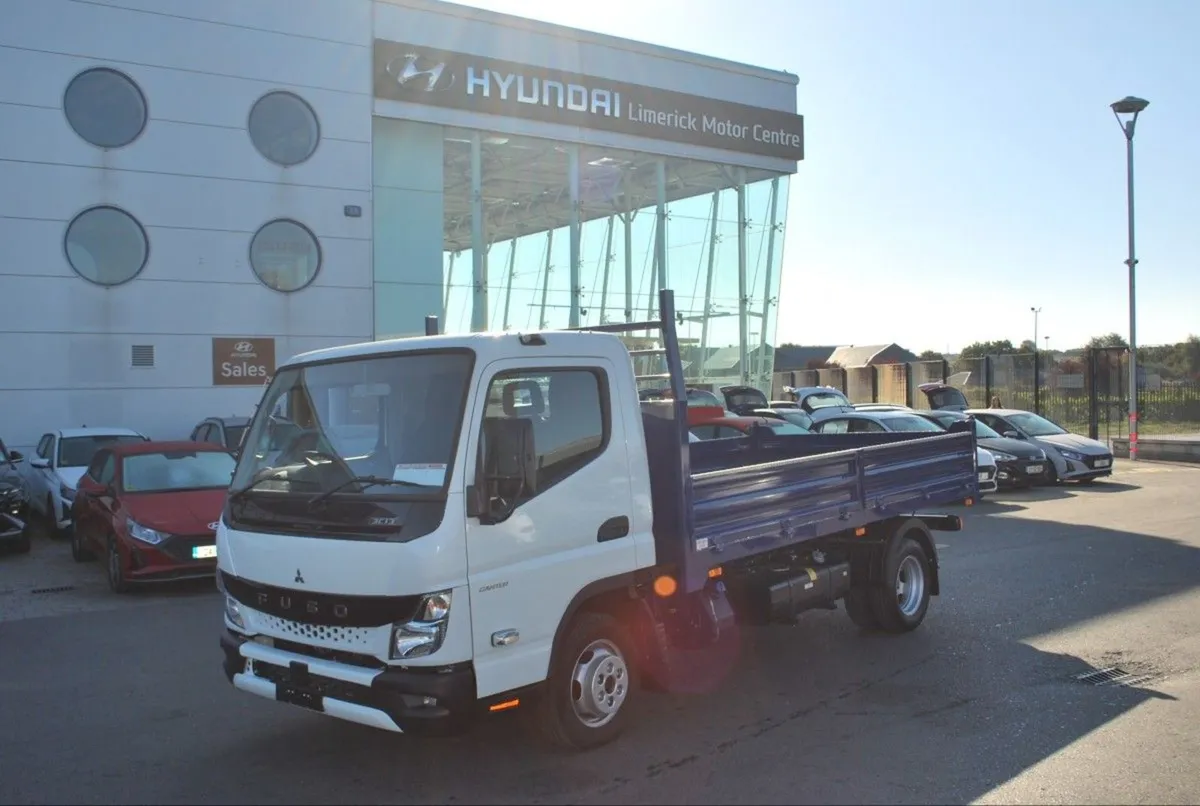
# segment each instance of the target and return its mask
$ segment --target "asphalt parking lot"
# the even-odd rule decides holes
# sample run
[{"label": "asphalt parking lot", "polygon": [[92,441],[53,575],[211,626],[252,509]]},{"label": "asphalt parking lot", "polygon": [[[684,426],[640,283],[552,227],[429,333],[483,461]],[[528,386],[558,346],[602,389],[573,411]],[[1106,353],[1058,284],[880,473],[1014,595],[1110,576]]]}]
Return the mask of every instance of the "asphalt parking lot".
[{"label": "asphalt parking lot", "polygon": [[[1200,467],[1120,463],[1113,479],[1098,485],[1001,494],[971,510],[963,533],[941,533],[943,592],[920,631],[901,637],[860,636],[841,611],[806,615],[797,626],[746,631],[738,671],[717,693],[692,697],[647,696],[634,729],[614,745],[577,757],[552,753],[527,740],[513,717],[497,719],[465,737],[421,741],[352,725],[236,693],[222,677],[217,639],[221,604],[211,583],[118,596],[108,593],[100,566],[73,564],[67,544],[37,540],[32,555],[0,557],[0,750],[0,802],[7,803],[963,803],[1188,803],[1200,792],[1200,573]],[[1081,676],[1115,667],[1127,685],[1096,685]]]}]

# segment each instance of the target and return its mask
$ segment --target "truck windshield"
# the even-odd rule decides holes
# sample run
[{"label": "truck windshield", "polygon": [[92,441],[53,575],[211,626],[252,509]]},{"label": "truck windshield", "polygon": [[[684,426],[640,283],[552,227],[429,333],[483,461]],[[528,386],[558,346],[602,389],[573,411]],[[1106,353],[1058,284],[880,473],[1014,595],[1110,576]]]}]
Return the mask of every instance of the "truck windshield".
[{"label": "truck windshield", "polygon": [[382,500],[442,497],[450,473],[474,357],[466,350],[441,350],[416,353],[369,356],[281,369],[272,381],[249,429],[230,488],[231,496],[251,494],[262,507],[273,498],[303,498],[311,501],[321,494]]}]

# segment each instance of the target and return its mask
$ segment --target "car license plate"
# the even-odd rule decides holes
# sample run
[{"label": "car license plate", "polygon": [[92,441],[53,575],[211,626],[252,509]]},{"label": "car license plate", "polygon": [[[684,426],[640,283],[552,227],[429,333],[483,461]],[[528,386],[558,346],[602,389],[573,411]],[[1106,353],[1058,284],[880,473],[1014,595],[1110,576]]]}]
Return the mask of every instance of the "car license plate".
[{"label": "car license plate", "polygon": [[988,473],[984,472],[978,472],[978,479],[981,483],[987,481],[989,477]]},{"label": "car license plate", "polygon": [[1097,459],[1094,463],[1094,467],[1101,468],[1108,467],[1112,464],[1110,459]]},{"label": "car license plate", "polygon": [[217,557],[217,550],[215,545],[204,545],[193,547],[192,552],[193,559],[209,559]]},{"label": "car license plate", "polygon": [[1044,470],[1044,465],[1040,464],[1036,464],[1027,466],[1026,470],[1027,474],[1041,474]]}]

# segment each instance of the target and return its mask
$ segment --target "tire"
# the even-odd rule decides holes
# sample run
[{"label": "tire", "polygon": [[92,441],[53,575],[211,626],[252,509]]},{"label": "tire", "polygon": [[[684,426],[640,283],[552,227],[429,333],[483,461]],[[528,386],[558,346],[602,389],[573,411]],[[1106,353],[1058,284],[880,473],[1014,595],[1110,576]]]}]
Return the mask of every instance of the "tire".
[{"label": "tire", "polygon": [[95,559],[94,554],[85,547],[81,533],[77,523],[71,531],[70,541],[72,558],[77,563],[84,563]]},{"label": "tire", "polygon": [[125,577],[123,566],[115,538],[110,536],[107,541],[106,560],[106,574],[110,588],[114,593],[123,594],[129,592],[129,584]]},{"label": "tire", "polygon": [[613,617],[605,614],[584,612],[575,619],[551,662],[550,673],[534,714],[538,731],[547,742],[559,747],[578,751],[599,747],[616,739],[624,730],[638,690],[637,673],[631,662],[635,645],[628,631]]},{"label": "tire", "polygon": [[930,587],[932,576],[929,560],[920,544],[907,536],[893,542],[885,559],[881,578],[883,582],[872,590],[872,608],[882,630],[891,633],[903,633],[911,631],[920,626],[926,616],[930,601]]},{"label": "tire", "polygon": [[862,630],[878,630],[880,625],[873,608],[871,590],[865,586],[852,587],[843,600],[846,612],[853,623]]}]

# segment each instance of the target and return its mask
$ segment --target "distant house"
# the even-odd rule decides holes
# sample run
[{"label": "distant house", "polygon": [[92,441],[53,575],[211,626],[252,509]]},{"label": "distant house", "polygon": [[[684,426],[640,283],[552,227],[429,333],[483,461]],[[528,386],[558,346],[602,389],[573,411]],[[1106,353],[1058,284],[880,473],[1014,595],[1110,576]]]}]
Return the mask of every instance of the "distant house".
[{"label": "distant house", "polygon": [[828,362],[844,368],[848,368],[913,362],[918,360],[918,356],[894,343],[882,345],[856,346],[845,346],[837,347],[828,358]]},{"label": "distant house", "polygon": [[835,346],[814,346],[782,345],[775,348],[774,357],[774,371],[779,372],[804,370],[825,364],[836,349]]}]

